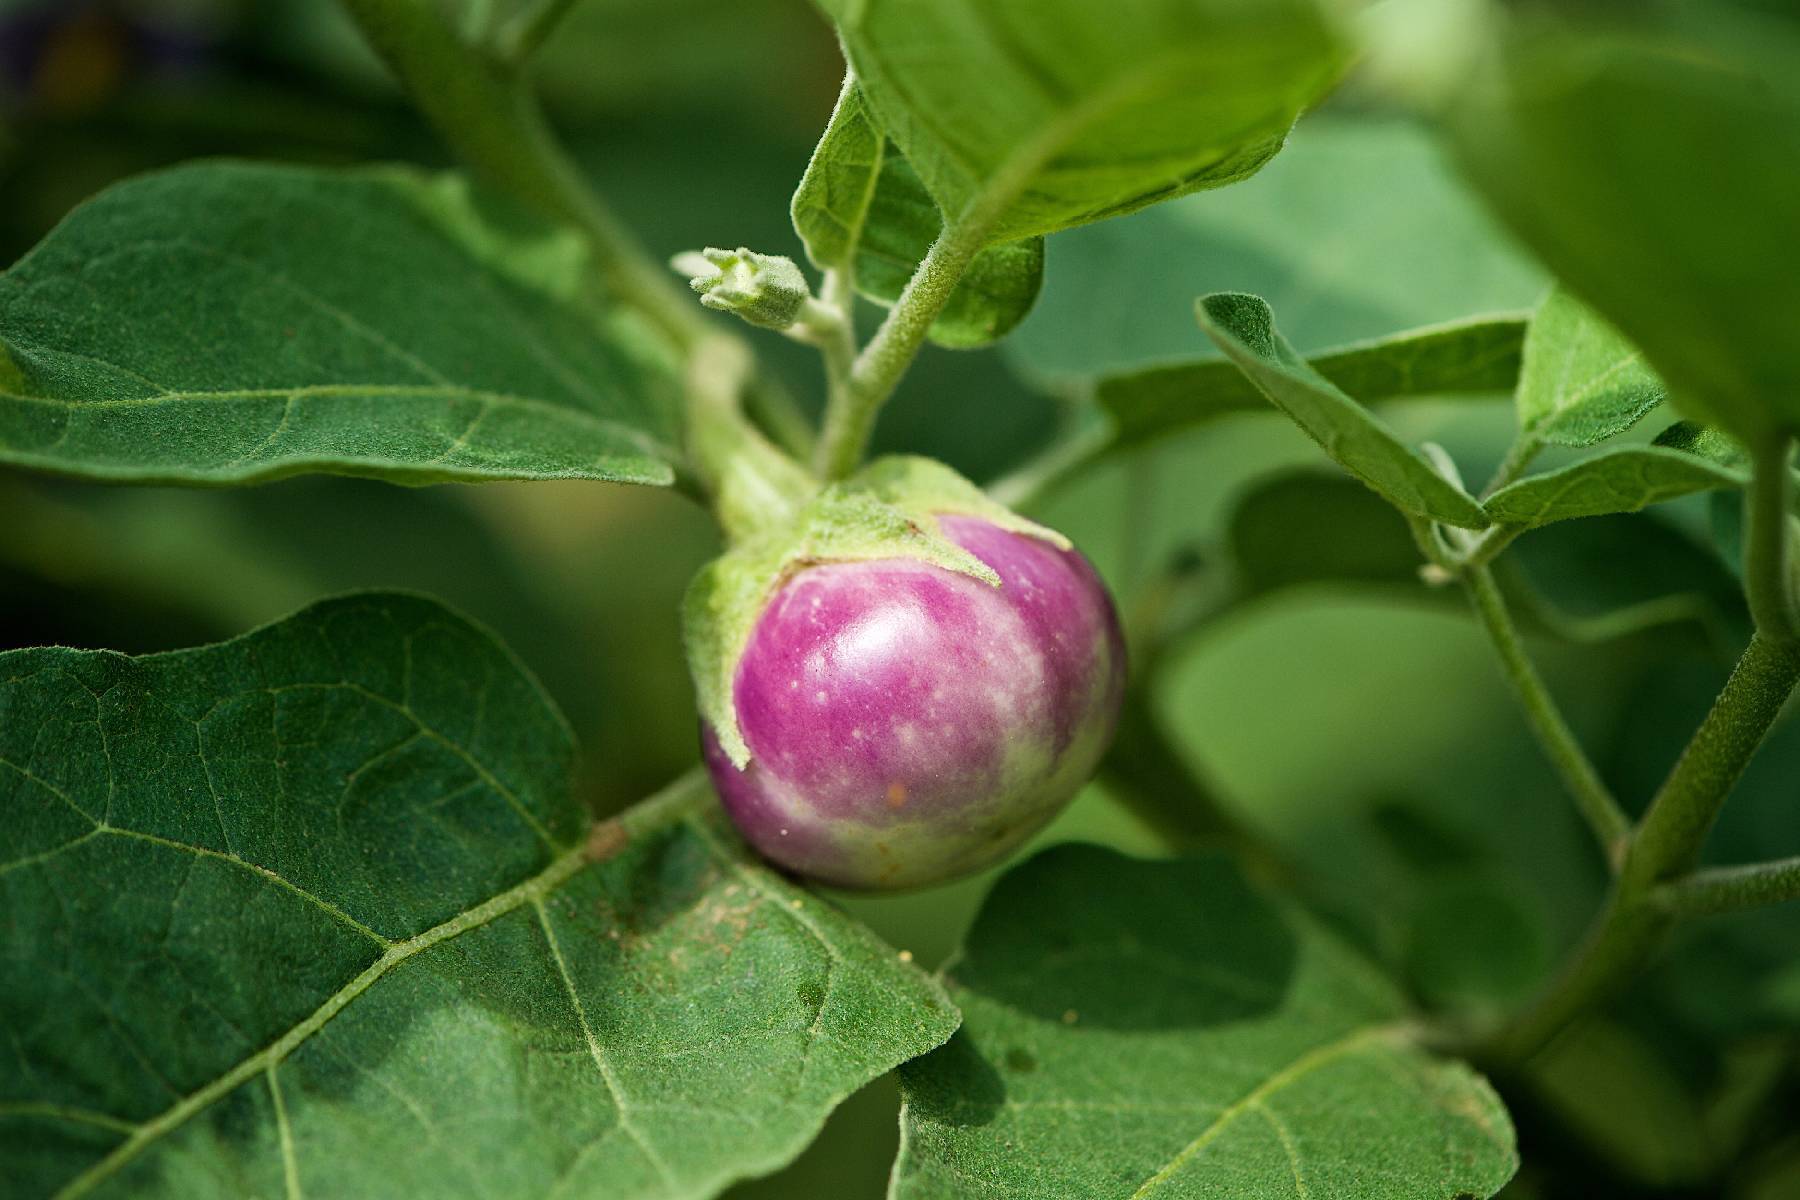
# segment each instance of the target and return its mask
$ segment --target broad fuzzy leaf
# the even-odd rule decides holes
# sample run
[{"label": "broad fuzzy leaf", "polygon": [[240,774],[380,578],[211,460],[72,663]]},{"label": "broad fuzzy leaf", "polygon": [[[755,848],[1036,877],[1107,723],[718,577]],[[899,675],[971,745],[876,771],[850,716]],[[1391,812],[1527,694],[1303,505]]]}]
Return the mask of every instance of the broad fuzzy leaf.
[{"label": "broad fuzzy leaf", "polygon": [[1665,390],[1636,347],[1562,288],[1553,289],[1533,315],[1525,341],[1516,404],[1520,429],[1544,441],[1567,446],[1588,446],[1627,431],[1664,399]]},{"label": "broad fuzzy leaf", "polygon": [[1064,846],[1045,852],[1002,877],[945,977],[966,1018],[964,1028],[947,1046],[902,1068],[903,1140],[892,1193],[898,1200],[996,1196],[1117,1197],[1329,1197],[1333,1200],[1438,1200],[1494,1194],[1518,1165],[1510,1121],[1490,1087],[1466,1066],[1430,1057],[1409,1041],[1402,993],[1312,920],[1260,897],[1223,859],[1138,862],[1094,847]]},{"label": "broad fuzzy leaf", "polygon": [[1662,446],[1621,447],[1552,471],[1522,479],[1494,493],[1484,504],[1489,517],[1498,523],[1537,526],[1572,518],[1636,511],[1649,505],[1701,491],[1743,486],[1744,474],[1690,453]]},{"label": "broad fuzzy leaf", "polygon": [[1731,5],[1648,6],[1604,26],[1584,27],[1576,17],[1519,15],[1502,36],[1482,40],[1488,54],[1451,110],[1449,124],[1459,162],[1499,215],[1563,280],[1645,352],[1684,412],[1754,441],[1768,429],[1800,423],[1800,341],[1792,333],[1800,309],[1800,273],[1786,232],[1800,209],[1800,29],[1790,20],[1753,16]]},{"label": "broad fuzzy leaf", "polygon": [[[1488,393],[1509,390],[1517,380],[1525,322],[1516,316],[1473,318],[1320,352],[1308,360],[1311,368],[1335,387],[1366,402],[1402,397]],[[1166,364],[1101,378],[1095,398],[1113,419],[1115,444],[1126,448],[1235,412],[1263,410],[1265,402],[1260,392],[1232,362],[1216,358]]]},{"label": "broad fuzzy leaf", "polygon": [[576,238],[491,209],[458,178],[390,168],[331,171],[211,162],[127,181],[79,208],[0,280],[0,345],[10,352],[11,370],[0,371],[0,461],[102,479],[211,484],[244,483],[312,472],[364,475],[405,483],[512,478],[587,478],[667,485],[673,478],[679,393],[668,353],[645,323],[591,293],[586,258]]},{"label": "broad fuzzy leaf", "polygon": [[[792,218],[813,262],[822,268],[849,268],[859,293],[878,303],[892,306],[942,230],[942,215],[912,167],[877,125],[852,77],[847,77],[834,112],[791,203]],[[932,342],[951,348],[971,348],[988,344],[1008,333],[1029,312],[1043,280],[1044,239],[1034,237],[992,246],[976,255],[929,331]]]},{"label": "broad fuzzy leaf", "polygon": [[58,648],[0,655],[0,820],[9,831],[0,877],[0,1022],[9,1030],[8,1070],[0,1073],[0,1157],[9,1196],[700,1197],[792,1158],[838,1101],[869,1079],[944,1040],[957,1020],[939,988],[831,909],[751,862],[698,802],[693,778],[645,815],[591,827],[570,788],[571,735],[528,676],[488,635],[422,598],[376,594],[325,603],[228,644],[139,658]]},{"label": "broad fuzzy leaf", "polygon": [[1458,486],[1438,473],[1419,453],[1403,443],[1375,417],[1299,357],[1274,326],[1269,308],[1258,297],[1222,292],[1202,298],[1195,307],[1201,327],[1227,357],[1266,398],[1310,435],[1333,459],[1395,505],[1418,516],[1468,528],[1484,528],[1489,522],[1478,503]]},{"label": "broad fuzzy leaf", "polygon": [[849,60],[881,125],[908,158],[945,215],[979,220],[991,241],[1011,241],[1133,211],[1153,202],[1245,178],[1275,154],[1298,113],[1327,89],[1342,64],[1342,51],[1313,0],[1268,0],[1251,6],[1229,0],[1163,0],[1119,6],[1066,0],[819,0],[820,7],[837,23]]}]

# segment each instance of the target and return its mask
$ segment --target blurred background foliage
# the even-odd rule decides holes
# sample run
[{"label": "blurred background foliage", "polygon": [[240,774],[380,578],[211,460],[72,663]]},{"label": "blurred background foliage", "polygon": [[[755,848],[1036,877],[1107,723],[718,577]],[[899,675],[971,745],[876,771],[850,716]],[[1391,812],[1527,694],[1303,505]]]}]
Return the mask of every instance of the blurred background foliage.
[{"label": "blurred background foliage", "polygon": [[[1149,855],[1161,844],[1130,812],[1133,788],[1204,797],[1270,842],[1318,905],[1408,980],[1423,1004],[1476,1013],[1518,1001],[1578,934],[1600,897],[1605,875],[1457,597],[1424,586],[1405,526],[1369,492],[1325,471],[1315,449],[1279,418],[1246,414],[1092,465],[1032,505],[1087,550],[1113,585],[1138,649],[1138,719],[1164,752],[1115,765],[1045,837],[1093,839]],[[580,733],[591,803],[607,811],[646,793],[696,757],[692,703],[677,635],[677,598],[717,542],[704,513],[676,494],[580,483],[403,489],[357,480],[307,479],[230,492],[108,487],[0,474],[0,648],[52,643],[140,652],[224,638],[334,592],[370,586],[417,588],[493,626],[542,677]],[[1470,313],[1528,308],[1547,285],[1543,272],[1500,234],[1450,174],[1427,134],[1372,102],[1353,80],[1257,179],[1051,239],[1044,296],[1023,326],[994,352],[927,351],[880,425],[879,447],[935,454],[980,480],[1001,478],[1051,442],[1101,371],[1203,352],[1190,307],[1196,293],[1237,288],[1265,295],[1302,352]],[[443,153],[332,6],[317,0],[0,0],[0,251],[10,263],[82,199],[119,178],[200,155],[327,163],[396,159],[444,165]],[[1790,907],[1692,924],[1653,974],[1520,1078],[1502,1080],[1529,1166],[1507,1195],[1800,1197],[1800,924]],[[799,256],[786,205],[836,92],[842,66],[827,27],[802,0],[585,0],[544,56],[539,76],[548,109],[583,163],[656,254],[712,243]],[[1538,531],[1508,557],[1545,671],[1612,786],[1642,803],[1703,711],[1746,628],[1729,554],[1715,547],[1705,500]],[[798,1164],[734,1196],[845,1198],[881,1195],[895,1139],[896,1089],[882,1079],[841,1109]],[[1712,845],[1719,862],[1800,853],[1800,728],[1787,724],[1751,770]],[[841,900],[892,942],[935,964],[950,952],[989,881],[978,879],[917,895]],[[1478,479],[1499,460],[1513,429],[1504,397],[1411,402],[1388,413],[1409,439],[1441,442]],[[757,346],[808,406],[820,400],[811,351],[769,338]]]}]

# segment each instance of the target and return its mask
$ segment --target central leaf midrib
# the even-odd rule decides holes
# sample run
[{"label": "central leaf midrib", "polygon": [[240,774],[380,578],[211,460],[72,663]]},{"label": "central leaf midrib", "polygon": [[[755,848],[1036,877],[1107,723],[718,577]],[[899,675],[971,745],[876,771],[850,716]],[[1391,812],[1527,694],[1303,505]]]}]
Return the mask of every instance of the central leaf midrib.
[{"label": "central leaf midrib", "polygon": [[1219,1112],[1213,1121],[1132,1194],[1131,1200],[1139,1200],[1169,1181],[1190,1161],[1200,1153],[1240,1116],[1259,1107],[1273,1095],[1303,1079],[1312,1072],[1337,1059],[1356,1052],[1372,1042],[1394,1035],[1394,1028],[1389,1025],[1374,1025],[1356,1029],[1333,1041],[1310,1049]]},{"label": "central leaf midrib", "polygon": [[650,457],[676,458],[676,451],[623,421],[578,407],[528,396],[452,384],[367,384],[345,383],[247,389],[164,391],[148,396],[77,399],[0,391],[0,399],[68,409],[154,407],[176,403],[249,401],[344,396],[426,398],[442,397],[471,400],[483,405],[518,408],[572,419],[628,441]]}]

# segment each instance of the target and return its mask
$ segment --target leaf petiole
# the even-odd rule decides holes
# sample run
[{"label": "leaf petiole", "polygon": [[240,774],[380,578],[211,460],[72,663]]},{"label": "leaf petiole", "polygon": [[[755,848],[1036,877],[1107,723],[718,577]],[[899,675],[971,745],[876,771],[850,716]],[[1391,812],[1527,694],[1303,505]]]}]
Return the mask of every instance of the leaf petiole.
[{"label": "leaf petiole", "polygon": [[1489,567],[1472,564],[1459,572],[1476,614],[1494,646],[1506,676],[1535,735],[1601,847],[1610,866],[1618,867],[1630,830],[1630,822],[1586,754],[1530,658]]}]

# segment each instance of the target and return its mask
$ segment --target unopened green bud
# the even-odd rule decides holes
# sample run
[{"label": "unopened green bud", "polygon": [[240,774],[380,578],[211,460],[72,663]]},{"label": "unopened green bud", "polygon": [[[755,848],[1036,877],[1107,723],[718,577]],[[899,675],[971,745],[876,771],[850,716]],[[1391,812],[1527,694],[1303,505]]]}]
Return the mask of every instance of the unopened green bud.
[{"label": "unopened green bud", "polygon": [[808,283],[798,264],[786,257],[760,254],[741,247],[734,251],[715,248],[679,254],[670,263],[677,272],[690,276],[691,287],[700,294],[703,306],[734,313],[753,324],[776,330],[786,330],[797,322],[811,297]]}]

